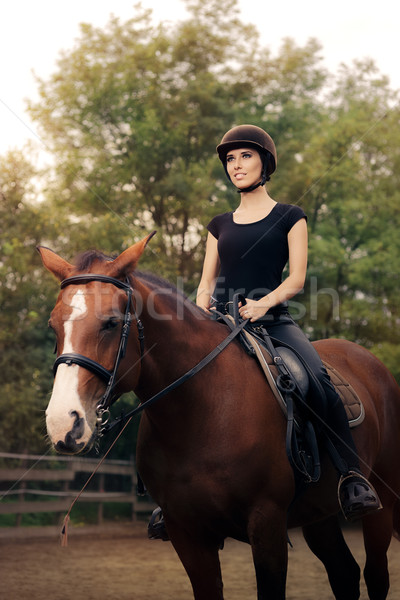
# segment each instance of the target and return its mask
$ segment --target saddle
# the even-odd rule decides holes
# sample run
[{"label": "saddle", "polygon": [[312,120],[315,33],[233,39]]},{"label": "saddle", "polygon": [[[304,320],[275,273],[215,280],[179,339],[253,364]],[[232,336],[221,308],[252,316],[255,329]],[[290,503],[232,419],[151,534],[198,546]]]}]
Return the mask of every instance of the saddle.
[{"label": "saddle", "polygon": [[[335,368],[325,361],[322,362],[327,371],[334,387],[344,405],[350,427],[353,428],[359,425],[363,422],[365,415],[364,408],[360,399],[352,386]],[[249,331],[244,330],[243,334],[246,338],[249,345],[246,349],[253,348],[255,357],[256,357],[278,402],[284,413],[287,417],[287,408],[285,400],[277,384],[279,373],[274,359],[261,340]],[[281,357],[284,364],[304,396],[307,395],[309,388],[309,380],[307,371],[301,361],[290,349],[283,347],[277,347],[276,351]]]},{"label": "saddle", "polygon": [[[268,382],[273,393],[287,420],[286,451],[298,482],[306,483],[319,481],[320,475],[320,467],[318,438],[320,442],[324,443],[333,463],[340,473],[342,469],[339,455],[318,421],[317,415],[310,408],[310,396],[317,394],[322,400],[326,395],[309,367],[294,349],[269,336],[262,326],[252,325],[243,329],[239,338],[247,353],[256,358]],[[364,420],[364,408],[354,389],[335,368],[324,362],[332,382],[345,407],[350,427],[356,427]],[[233,301],[233,315],[218,313],[218,320],[222,320],[230,327],[234,327],[239,321],[238,303],[240,296]]]}]

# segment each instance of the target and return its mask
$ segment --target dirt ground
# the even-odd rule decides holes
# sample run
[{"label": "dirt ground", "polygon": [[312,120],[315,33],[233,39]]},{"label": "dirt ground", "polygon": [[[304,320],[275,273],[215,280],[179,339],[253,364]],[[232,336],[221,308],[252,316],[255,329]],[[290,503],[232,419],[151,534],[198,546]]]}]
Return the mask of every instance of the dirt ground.
[{"label": "dirt ground", "polygon": [[[137,523],[95,531],[70,530],[67,549],[60,547],[57,533],[45,538],[29,537],[28,533],[18,539],[0,535],[0,598],[10,600],[67,600],[71,599],[102,600],[191,600],[192,594],[188,579],[170,543],[147,540],[145,523]],[[289,567],[287,593],[287,600],[331,600],[332,596],[324,570],[319,562],[307,548],[299,531],[293,531],[290,536],[294,548],[289,550]],[[221,558],[226,600],[250,600],[256,597],[255,582],[249,546],[227,539]],[[398,600],[400,596],[400,543],[393,539],[389,552],[391,583],[390,600]],[[364,564],[361,533],[355,529],[345,531],[347,542],[359,564]],[[367,600],[365,587],[362,583],[361,600]]]}]

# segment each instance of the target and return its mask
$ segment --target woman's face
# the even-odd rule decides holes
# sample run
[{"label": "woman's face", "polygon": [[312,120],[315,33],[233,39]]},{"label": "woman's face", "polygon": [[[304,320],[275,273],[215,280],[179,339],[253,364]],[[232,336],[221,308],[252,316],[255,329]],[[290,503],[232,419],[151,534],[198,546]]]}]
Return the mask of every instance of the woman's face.
[{"label": "woman's face", "polygon": [[241,148],[232,150],[227,153],[226,162],[226,166],[228,174],[233,184],[238,188],[247,188],[259,182],[262,176],[262,161],[259,152],[252,148]]}]

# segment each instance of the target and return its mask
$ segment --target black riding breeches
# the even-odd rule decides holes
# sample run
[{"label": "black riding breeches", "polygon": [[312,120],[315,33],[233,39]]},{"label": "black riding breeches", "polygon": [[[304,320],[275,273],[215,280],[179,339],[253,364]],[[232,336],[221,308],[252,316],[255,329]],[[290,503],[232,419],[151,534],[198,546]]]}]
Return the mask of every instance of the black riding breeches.
[{"label": "black riding breeches", "polygon": [[357,452],[351,434],[345,409],[316,350],[301,329],[287,313],[271,319],[265,318],[255,321],[254,326],[262,325],[271,337],[293,348],[304,360],[321,385],[326,395],[326,406],[320,407],[313,405],[313,409],[317,412],[320,419],[323,415],[326,420],[324,424],[330,438],[348,469],[359,469],[359,462]]}]

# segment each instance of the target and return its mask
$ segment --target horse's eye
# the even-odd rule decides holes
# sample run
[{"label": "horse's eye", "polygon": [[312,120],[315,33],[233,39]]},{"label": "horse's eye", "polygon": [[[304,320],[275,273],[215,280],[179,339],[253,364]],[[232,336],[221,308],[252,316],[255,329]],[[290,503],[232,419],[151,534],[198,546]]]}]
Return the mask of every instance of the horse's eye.
[{"label": "horse's eye", "polygon": [[118,320],[114,318],[110,318],[105,321],[102,326],[102,330],[111,330],[117,327],[118,323]]}]

